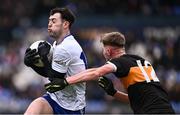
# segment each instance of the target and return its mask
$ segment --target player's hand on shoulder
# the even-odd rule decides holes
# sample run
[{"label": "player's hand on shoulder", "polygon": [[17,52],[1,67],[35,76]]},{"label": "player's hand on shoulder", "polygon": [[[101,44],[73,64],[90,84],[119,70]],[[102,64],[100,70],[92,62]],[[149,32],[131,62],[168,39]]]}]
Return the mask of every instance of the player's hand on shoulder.
[{"label": "player's hand on shoulder", "polygon": [[63,89],[67,86],[69,85],[65,78],[61,79],[63,78],[51,78],[51,82],[46,84],[45,85],[46,92],[47,91],[51,93],[53,93]]},{"label": "player's hand on shoulder", "polygon": [[100,77],[98,81],[99,86],[105,90],[107,94],[113,96],[117,91],[114,87],[112,81],[106,77]]},{"label": "player's hand on shoulder", "polygon": [[36,49],[31,50],[30,48],[27,48],[25,52],[24,60],[24,64],[29,67],[33,66],[33,64],[37,62],[40,57],[37,57],[38,53],[37,54]]},{"label": "player's hand on shoulder", "polygon": [[42,57],[47,57],[47,56],[49,53],[51,47],[45,40],[44,42],[40,42],[38,48],[38,52],[41,58]]}]

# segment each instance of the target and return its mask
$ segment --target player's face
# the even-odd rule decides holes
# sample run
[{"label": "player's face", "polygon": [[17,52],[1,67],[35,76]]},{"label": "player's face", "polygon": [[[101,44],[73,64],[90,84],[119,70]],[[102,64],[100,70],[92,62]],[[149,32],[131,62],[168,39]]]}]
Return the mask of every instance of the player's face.
[{"label": "player's face", "polygon": [[49,36],[53,38],[58,39],[61,35],[63,31],[63,22],[61,18],[61,14],[60,13],[56,13],[54,14],[49,17],[48,30]]}]

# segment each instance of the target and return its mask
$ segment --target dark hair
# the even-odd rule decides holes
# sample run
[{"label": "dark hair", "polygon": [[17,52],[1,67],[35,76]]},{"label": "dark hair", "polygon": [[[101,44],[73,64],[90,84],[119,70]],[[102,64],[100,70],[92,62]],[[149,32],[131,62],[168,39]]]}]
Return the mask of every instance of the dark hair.
[{"label": "dark hair", "polygon": [[73,13],[70,9],[66,8],[55,8],[50,11],[50,15],[52,15],[56,13],[60,13],[61,14],[61,18],[69,22],[70,23],[69,27],[71,27],[75,20],[75,17]]},{"label": "dark hair", "polygon": [[102,36],[101,41],[104,45],[108,45],[112,46],[123,47],[124,49],[125,45],[125,38],[123,34],[119,32],[109,32],[111,33],[107,33]]}]

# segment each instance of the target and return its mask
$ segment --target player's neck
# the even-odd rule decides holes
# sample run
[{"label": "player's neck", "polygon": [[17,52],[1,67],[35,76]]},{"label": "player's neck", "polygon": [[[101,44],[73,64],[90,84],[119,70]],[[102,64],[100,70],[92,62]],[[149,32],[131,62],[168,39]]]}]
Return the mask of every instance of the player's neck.
[{"label": "player's neck", "polygon": [[114,55],[112,55],[112,58],[117,58],[127,53],[123,50],[119,50],[121,51],[114,53]]},{"label": "player's neck", "polygon": [[59,44],[69,35],[70,35],[70,31],[66,31],[68,32],[63,32],[56,41],[58,45]]}]

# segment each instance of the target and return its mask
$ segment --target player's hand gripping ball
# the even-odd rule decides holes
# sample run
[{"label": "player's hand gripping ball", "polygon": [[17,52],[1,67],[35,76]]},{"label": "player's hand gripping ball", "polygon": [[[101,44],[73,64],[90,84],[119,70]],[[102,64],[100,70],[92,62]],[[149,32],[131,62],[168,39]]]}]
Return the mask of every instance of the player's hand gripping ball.
[{"label": "player's hand gripping ball", "polygon": [[[38,49],[39,45],[43,43],[44,42],[45,42],[51,47],[47,50],[49,50],[48,54],[46,54],[48,58],[48,59],[51,63],[53,52],[53,48],[51,44],[46,41],[42,40],[38,40],[40,41],[37,41],[31,44],[30,49],[33,50],[35,49],[37,53],[38,51]],[[39,61],[34,62],[34,65],[38,67],[43,67],[44,65],[39,55],[39,54],[35,56],[39,59],[37,60]],[[40,58],[38,58],[38,57],[39,57]]]}]

